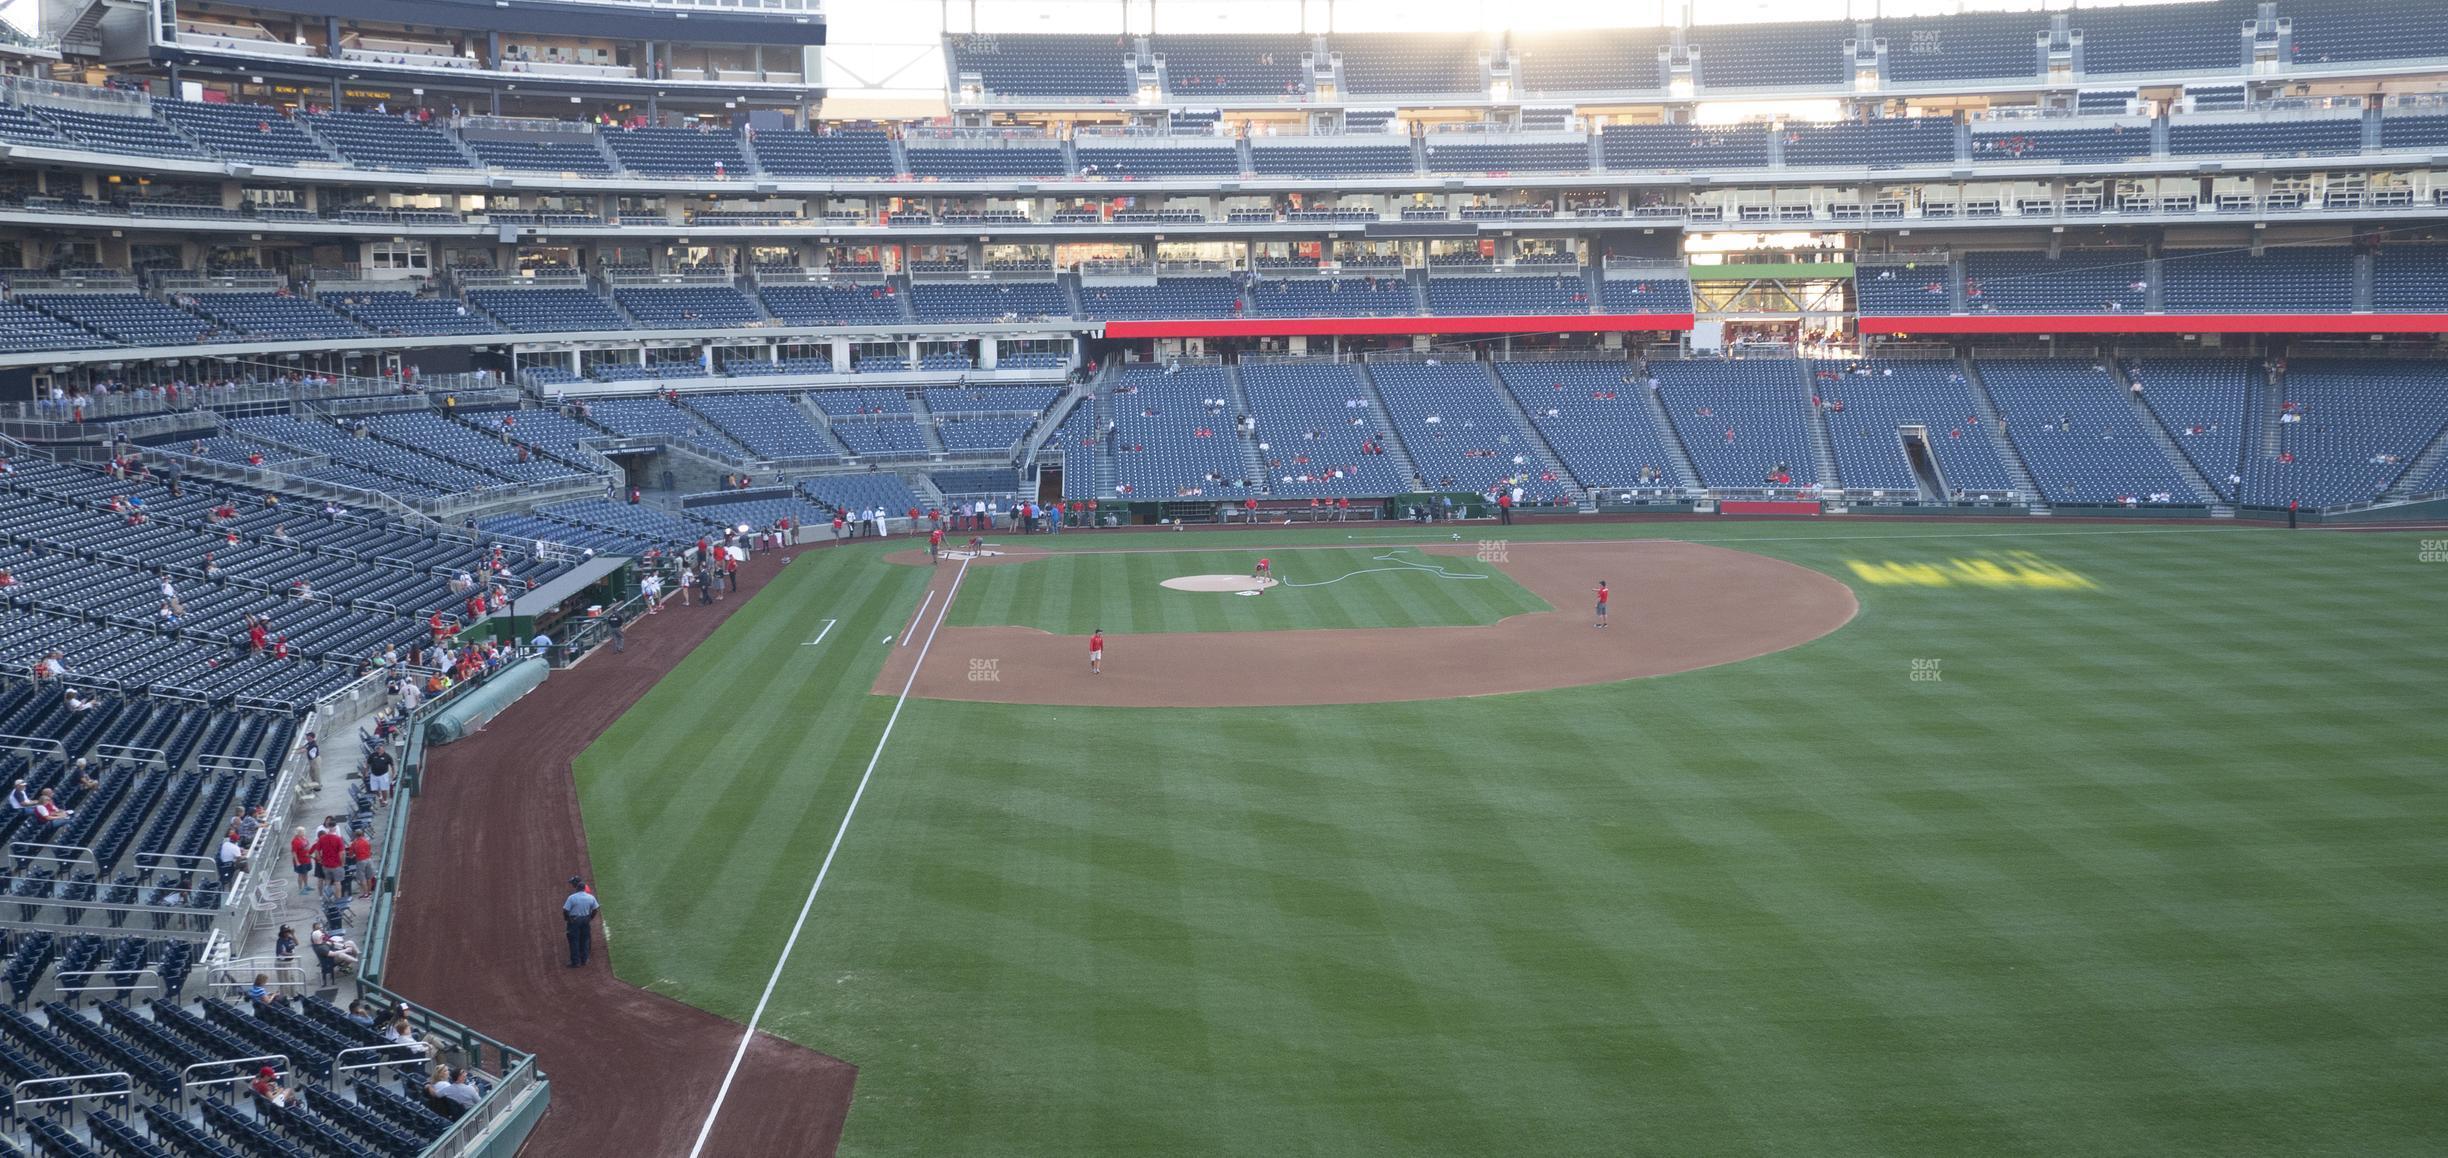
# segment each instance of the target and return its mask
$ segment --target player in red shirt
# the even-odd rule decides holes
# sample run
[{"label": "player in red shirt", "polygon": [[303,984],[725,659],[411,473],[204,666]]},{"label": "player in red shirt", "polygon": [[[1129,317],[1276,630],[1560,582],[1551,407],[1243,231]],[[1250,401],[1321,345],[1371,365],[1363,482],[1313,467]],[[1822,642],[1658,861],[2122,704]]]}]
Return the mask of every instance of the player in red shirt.
[{"label": "player in red shirt", "polygon": [[1104,647],[1104,639],[1100,626],[1092,635],[1089,645],[1089,657],[1091,674],[1101,674],[1101,660]]},{"label": "player in red shirt", "polygon": [[1595,591],[1596,597],[1596,621],[1594,626],[1602,628],[1607,626],[1607,615],[1610,592],[1606,582],[1602,579]]},{"label": "player in red shirt", "polygon": [[931,532],[929,538],[929,551],[931,564],[939,562],[940,550],[944,535],[943,528],[939,524]]}]

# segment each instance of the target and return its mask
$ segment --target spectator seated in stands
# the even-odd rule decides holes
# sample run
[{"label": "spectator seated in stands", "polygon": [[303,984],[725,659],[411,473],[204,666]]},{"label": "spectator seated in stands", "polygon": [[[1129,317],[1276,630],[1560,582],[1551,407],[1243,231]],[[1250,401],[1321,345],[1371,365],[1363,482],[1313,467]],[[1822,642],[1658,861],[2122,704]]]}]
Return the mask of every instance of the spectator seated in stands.
[{"label": "spectator seated in stands", "polygon": [[431,1070],[426,1087],[427,1099],[435,1105],[436,1111],[453,1118],[474,1107],[484,1094],[464,1067],[452,1068],[436,1065]]},{"label": "spectator seated in stands", "polygon": [[303,1092],[281,1083],[279,1071],[268,1065],[260,1068],[250,1087],[255,1094],[272,1108],[284,1111],[303,1110],[305,1105]]},{"label": "spectator seated in stands", "polygon": [[250,1007],[256,1010],[260,1017],[266,1008],[285,1009],[289,1004],[288,995],[271,992],[269,975],[258,973],[247,989],[246,998]]},{"label": "spectator seated in stands", "polygon": [[403,1007],[380,1033],[385,1044],[398,1046],[429,1059],[437,1052],[434,1045],[420,1037],[413,1028]]}]

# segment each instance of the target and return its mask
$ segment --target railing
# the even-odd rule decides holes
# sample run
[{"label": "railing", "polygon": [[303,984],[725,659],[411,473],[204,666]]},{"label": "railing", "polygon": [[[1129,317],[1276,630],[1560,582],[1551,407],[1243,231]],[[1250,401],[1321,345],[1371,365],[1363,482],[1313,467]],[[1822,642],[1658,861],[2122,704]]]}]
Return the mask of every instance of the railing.
[{"label": "railing", "polygon": [[[182,1114],[191,1105],[194,1089],[252,1082],[258,1068],[268,1065],[275,1069],[277,1075],[286,1076],[294,1069],[287,1054],[270,1054],[211,1061],[186,1066],[180,1072],[180,1086],[175,1105]],[[194,1077],[200,1071],[220,1071],[226,1069],[230,1071],[228,1076],[209,1078]]]},{"label": "railing", "polygon": [[[164,994],[168,992],[167,982],[155,967],[146,966],[133,970],[94,969],[79,971],[63,971],[55,974],[55,992],[65,995],[76,995],[95,992],[124,993],[145,988],[148,984]],[[113,979],[128,978],[125,982],[112,980],[104,984],[77,984],[71,982],[88,982],[95,978]],[[70,1004],[75,1004],[75,996],[70,996]]]},{"label": "railing", "polygon": [[587,122],[581,122],[483,115],[463,115],[456,121],[456,127],[465,130],[469,129],[519,132],[593,135],[597,132],[596,126]]},{"label": "railing", "polygon": [[[133,1097],[132,1077],[124,1071],[104,1071],[95,1073],[28,1079],[14,1084],[10,1089],[12,1112],[23,1119],[22,1108],[65,1103],[73,1114],[75,1103],[108,1100],[127,1100]],[[110,1082],[115,1088],[79,1090],[83,1084],[97,1081]],[[28,1091],[47,1091],[56,1088],[69,1092],[37,1095]]]}]

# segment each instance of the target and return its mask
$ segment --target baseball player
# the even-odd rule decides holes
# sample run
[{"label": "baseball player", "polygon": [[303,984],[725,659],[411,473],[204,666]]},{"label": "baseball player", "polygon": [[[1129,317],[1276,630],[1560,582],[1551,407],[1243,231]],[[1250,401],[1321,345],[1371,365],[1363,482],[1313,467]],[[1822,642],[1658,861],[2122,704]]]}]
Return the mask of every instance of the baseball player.
[{"label": "baseball player", "polygon": [[[1270,577],[1271,565],[1271,559],[1263,557],[1257,563],[1253,571],[1253,579],[1263,580]],[[1262,584],[1259,589],[1262,594],[1265,588]]]},{"label": "baseball player", "polygon": [[1093,632],[1089,645],[1089,656],[1091,674],[1101,674],[1101,660],[1104,647],[1104,638],[1100,627]]}]

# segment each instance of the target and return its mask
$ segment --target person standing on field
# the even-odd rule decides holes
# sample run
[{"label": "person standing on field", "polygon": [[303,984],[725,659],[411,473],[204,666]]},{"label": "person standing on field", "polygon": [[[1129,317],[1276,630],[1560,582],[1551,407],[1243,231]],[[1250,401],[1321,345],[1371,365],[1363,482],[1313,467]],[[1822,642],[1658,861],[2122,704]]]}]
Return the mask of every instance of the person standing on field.
[{"label": "person standing on field", "polygon": [[563,902],[562,908],[569,951],[568,968],[581,968],[589,962],[591,955],[592,924],[600,912],[600,903],[587,888],[582,878],[573,876],[568,882],[573,891]]},{"label": "person standing on field", "polygon": [[930,532],[928,548],[931,564],[939,563],[941,547],[944,536],[944,530],[939,524]]},{"label": "person standing on field", "polygon": [[1610,592],[1606,581],[1602,580],[1595,590],[1596,600],[1595,614],[1596,618],[1594,626],[1601,628],[1606,627]]},{"label": "person standing on field", "polygon": [[1089,646],[1089,655],[1091,674],[1101,674],[1101,660],[1104,647],[1104,638],[1100,627],[1093,631]]}]

